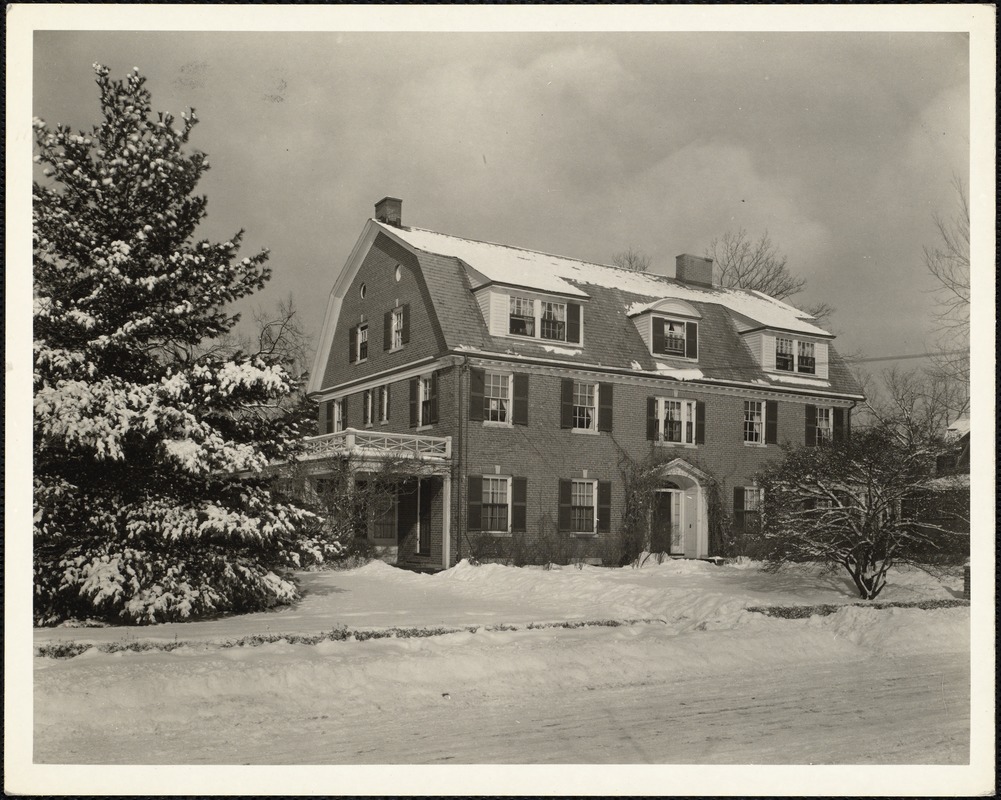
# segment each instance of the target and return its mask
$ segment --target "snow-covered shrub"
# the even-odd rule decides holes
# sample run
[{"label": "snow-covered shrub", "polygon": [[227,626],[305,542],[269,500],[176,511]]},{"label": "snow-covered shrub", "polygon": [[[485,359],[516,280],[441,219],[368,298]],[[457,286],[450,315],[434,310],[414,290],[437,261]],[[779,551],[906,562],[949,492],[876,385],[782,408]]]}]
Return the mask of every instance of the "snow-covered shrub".
[{"label": "snow-covered shrub", "polygon": [[197,120],[192,109],[178,125],[169,114],[152,115],[144,78],[135,69],[124,81],[110,81],[107,68],[95,64],[103,120],[88,133],[35,120],[36,160],[45,177],[33,184],[34,366],[34,527],[35,619],[44,625],[75,617],[144,623],[263,608],[298,597],[287,571],[331,558],[341,550],[307,510],[264,473],[269,461],[295,458],[302,416],[283,407],[297,387],[272,340],[256,354],[218,346],[238,321],[226,306],[260,289],[268,279],[267,251],[238,259],[240,233],[222,244],[193,239],[207,202],[192,192],[208,166],[204,153],[183,151]]}]

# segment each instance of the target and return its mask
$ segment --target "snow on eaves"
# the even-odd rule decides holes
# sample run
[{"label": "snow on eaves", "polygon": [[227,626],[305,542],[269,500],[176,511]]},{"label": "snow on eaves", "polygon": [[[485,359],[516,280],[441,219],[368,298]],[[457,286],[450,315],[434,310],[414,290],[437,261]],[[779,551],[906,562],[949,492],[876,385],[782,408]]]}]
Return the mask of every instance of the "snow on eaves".
[{"label": "snow on eaves", "polygon": [[781,383],[810,386],[818,388],[830,388],[829,381],[819,378],[810,378],[798,376],[768,374],[768,379],[774,383]]},{"label": "snow on eaves", "polygon": [[461,238],[418,228],[398,228],[377,223],[391,235],[422,251],[460,259],[489,281],[573,297],[587,298],[586,286],[591,285],[649,298],[647,302],[634,302],[627,310],[629,315],[641,312],[653,302],[668,297],[694,302],[721,305],[763,326],[822,336],[831,335],[811,322],[811,315],[764,294],[739,289],[705,288],[684,284],[666,276],[628,270],[510,246]]}]

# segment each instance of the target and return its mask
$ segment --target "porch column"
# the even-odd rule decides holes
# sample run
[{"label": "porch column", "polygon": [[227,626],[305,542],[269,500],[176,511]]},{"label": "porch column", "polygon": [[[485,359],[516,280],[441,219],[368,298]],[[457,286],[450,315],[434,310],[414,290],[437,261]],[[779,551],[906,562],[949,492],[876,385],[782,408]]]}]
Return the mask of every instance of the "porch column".
[{"label": "porch column", "polygon": [[448,472],[443,476],[442,493],[442,537],[443,541],[442,548],[442,566],[446,569],[451,566],[450,529],[451,503],[451,477]]}]

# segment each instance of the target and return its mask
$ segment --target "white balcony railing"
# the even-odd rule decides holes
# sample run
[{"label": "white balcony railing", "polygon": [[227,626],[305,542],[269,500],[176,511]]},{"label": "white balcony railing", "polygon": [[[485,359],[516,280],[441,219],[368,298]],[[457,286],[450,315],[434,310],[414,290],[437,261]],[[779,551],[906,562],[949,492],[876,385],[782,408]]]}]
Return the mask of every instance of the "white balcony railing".
[{"label": "white balcony railing", "polygon": [[306,438],[306,459],[314,459],[332,455],[343,455],[348,454],[372,458],[389,455],[400,456],[425,460],[445,461],[451,459],[451,437],[441,437],[404,433],[387,433],[349,428],[339,432]]}]

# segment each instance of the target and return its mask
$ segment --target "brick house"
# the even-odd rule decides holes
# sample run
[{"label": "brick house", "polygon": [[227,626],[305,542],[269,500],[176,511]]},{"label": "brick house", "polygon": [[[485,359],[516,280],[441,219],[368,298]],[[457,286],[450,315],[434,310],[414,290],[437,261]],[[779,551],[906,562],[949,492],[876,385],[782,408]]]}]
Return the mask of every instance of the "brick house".
[{"label": "brick house", "polygon": [[400,484],[394,503],[367,524],[372,543],[396,549],[398,564],[436,570],[454,564],[486,541],[499,557],[544,538],[572,543],[577,554],[596,562],[607,559],[608,544],[619,532],[627,499],[623,464],[651,460],[658,470],[645,533],[647,547],[679,557],[704,558],[719,554],[709,535],[709,484],[717,486],[716,501],[740,528],[753,518],[761,498],[752,476],[785,442],[813,444],[845,435],[861,391],[831,344],[834,336],[812,323],[809,315],[760,293],[714,287],[711,261],[690,255],[678,256],[675,277],[626,270],[403,226],[401,200],[387,197],[377,204],[331,292],[308,391],[318,406],[318,435],[309,441],[311,473],[322,478],[326,458],[350,452],[360,480],[389,454],[413,459],[416,478]]}]

